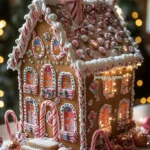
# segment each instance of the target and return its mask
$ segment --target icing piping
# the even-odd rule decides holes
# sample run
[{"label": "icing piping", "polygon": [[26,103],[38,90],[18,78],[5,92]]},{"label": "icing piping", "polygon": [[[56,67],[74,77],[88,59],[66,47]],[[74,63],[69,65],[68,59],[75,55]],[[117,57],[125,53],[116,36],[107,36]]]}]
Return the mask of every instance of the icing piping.
[{"label": "icing piping", "polygon": [[[54,97],[56,97],[56,74],[54,68],[51,64],[46,64],[42,67],[41,72],[40,84],[41,86],[41,92],[40,96],[43,98],[47,98],[50,99]],[[52,87],[44,87],[44,79],[45,81],[44,77],[45,69],[49,69],[49,72],[52,73]]]},{"label": "icing piping", "polygon": [[[33,131],[33,134],[36,136],[34,137],[38,137],[39,136],[39,132],[38,119],[38,107],[36,102],[35,99],[34,99],[31,97],[26,97],[24,101],[24,129],[30,132],[31,131]],[[33,106],[34,106],[34,110],[32,115],[34,116],[30,116],[33,121],[34,122],[30,123],[27,121],[27,118],[29,119],[29,116],[27,117],[28,113],[27,115],[28,112],[29,114],[29,110],[27,110],[27,104],[28,102],[32,102]]]},{"label": "icing piping", "polygon": [[[77,142],[77,134],[78,136],[77,131],[77,114],[75,109],[72,104],[66,103],[62,106],[61,106],[60,110],[61,120],[61,126],[60,135],[60,139],[63,139],[73,143]],[[71,110],[73,114],[73,119],[74,117],[73,122],[73,127],[71,127],[75,130],[73,132],[67,131],[65,129],[65,122],[64,124],[65,117],[64,113],[65,109],[69,109],[67,108],[71,109]]]}]

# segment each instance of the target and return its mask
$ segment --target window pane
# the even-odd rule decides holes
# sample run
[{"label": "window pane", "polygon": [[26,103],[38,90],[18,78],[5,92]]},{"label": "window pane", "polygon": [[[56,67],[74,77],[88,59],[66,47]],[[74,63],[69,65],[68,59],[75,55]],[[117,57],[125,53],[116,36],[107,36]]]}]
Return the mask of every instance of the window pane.
[{"label": "window pane", "polygon": [[35,80],[34,73],[30,71],[28,71],[26,75],[26,84],[32,85],[33,83],[34,85],[34,78]]},{"label": "window pane", "polygon": [[62,76],[62,88],[66,89],[70,89],[71,87],[71,79],[69,75],[66,75]]},{"label": "window pane", "polygon": [[53,82],[52,75],[50,67],[47,67],[44,72],[44,87],[48,88],[46,87],[52,87],[53,85],[51,84],[53,84],[52,80]]}]

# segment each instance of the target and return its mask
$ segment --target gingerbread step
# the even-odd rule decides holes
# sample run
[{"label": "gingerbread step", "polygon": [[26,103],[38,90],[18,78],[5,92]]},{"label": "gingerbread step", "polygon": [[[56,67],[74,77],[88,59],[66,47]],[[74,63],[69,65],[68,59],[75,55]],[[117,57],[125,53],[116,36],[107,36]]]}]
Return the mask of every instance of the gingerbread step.
[{"label": "gingerbread step", "polygon": [[60,143],[56,142],[55,142],[51,139],[53,138],[35,138],[37,139],[32,139],[27,142],[27,146],[29,146],[36,149],[49,150],[57,150],[58,148],[58,144]]}]

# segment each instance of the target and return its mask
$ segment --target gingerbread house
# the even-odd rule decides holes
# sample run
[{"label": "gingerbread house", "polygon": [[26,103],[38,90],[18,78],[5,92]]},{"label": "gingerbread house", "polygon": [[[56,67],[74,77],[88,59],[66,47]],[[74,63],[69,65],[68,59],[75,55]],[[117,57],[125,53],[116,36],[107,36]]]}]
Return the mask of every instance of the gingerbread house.
[{"label": "gingerbread house", "polygon": [[92,1],[70,0],[60,0],[56,1],[52,0],[34,0],[29,6],[30,12],[24,17],[26,21],[19,30],[20,35],[16,42],[17,46],[13,47],[13,52],[9,55],[8,68],[18,71],[20,117],[21,131],[28,133],[29,137],[34,138],[50,137],[55,141],[62,143],[67,147],[77,150],[94,150],[100,146],[99,136],[102,130],[106,132],[108,136],[119,135],[119,125],[123,121],[132,117],[132,109],[134,101],[134,70],[141,65],[143,58],[137,44],[130,35],[130,31],[126,28],[126,24],[122,16],[117,13],[116,9],[115,1],[91,0]]}]

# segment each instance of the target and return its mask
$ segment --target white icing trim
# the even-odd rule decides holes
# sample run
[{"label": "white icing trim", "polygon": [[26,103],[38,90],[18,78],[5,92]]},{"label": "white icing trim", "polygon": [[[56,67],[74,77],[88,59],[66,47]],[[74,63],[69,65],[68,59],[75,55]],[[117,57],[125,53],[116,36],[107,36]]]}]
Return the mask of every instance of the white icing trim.
[{"label": "white icing trim", "polygon": [[121,100],[119,104],[118,113],[118,121],[121,119],[124,119],[120,117],[122,116],[120,116],[121,112],[121,105],[124,103],[128,104],[127,105],[126,118],[125,119],[128,119],[129,117],[129,110],[130,100],[125,98]]},{"label": "white icing trim", "polygon": [[[41,78],[40,82],[41,88],[41,92],[40,96],[43,98],[47,98],[50,99],[54,97],[56,97],[56,74],[54,68],[51,64],[46,64],[42,67],[41,72]],[[52,81],[53,87],[44,87],[44,77],[45,69],[48,67],[50,67],[51,70],[50,70],[52,74]]]},{"label": "white icing trim", "polygon": [[[34,99],[31,97],[26,97],[24,101],[24,129],[30,132],[31,131],[33,131],[33,134],[37,137],[39,134],[38,118],[38,107],[36,102],[35,99]],[[33,113],[34,117],[33,119],[34,123],[32,124],[28,123],[27,120],[27,111],[28,113],[27,108],[27,104],[26,106],[27,102],[32,102],[32,103],[34,107],[34,113],[33,111],[34,115]]]},{"label": "white icing trim", "polygon": [[134,87],[135,85],[135,70],[133,70],[132,77],[132,83],[131,96],[131,107],[130,105],[131,109],[130,111],[131,113],[131,119],[133,116],[133,109],[135,98],[134,99],[135,93]]},{"label": "white icing trim", "polygon": [[56,39],[58,42],[59,42],[56,37],[53,37],[51,41],[51,51],[52,57],[56,60],[60,60],[63,56],[64,58],[65,53],[63,52],[61,47],[59,45],[60,53],[57,55],[55,55],[54,50],[54,46],[55,48],[54,43]]},{"label": "white icing trim", "polygon": [[[74,99],[75,95],[75,85],[74,76],[69,72],[62,72],[59,74],[58,81],[58,93],[59,97],[63,98]],[[71,81],[71,88],[69,89],[63,89],[62,86],[62,81],[63,83],[62,79],[64,75],[66,75],[70,77]]]},{"label": "white icing trim", "polygon": [[[75,109],[73,105],[68,103],[66,103],[62,106],[61,107],[60,111],[61,119],[61,127],[60,134],[60,138],[68,141],[73,143],[77,142],[77,134],[78,136],[77,131],[77,114]],[[71,109],[73,113],[74,117],[74,132],[71,132],[65,131],[64,116],[64,111],[66,107],[67,109],[67,107]]]},{"label": "white icing trim", "polygon": [[[38,94],[38,76],[37,72],[34,68],[30,67],[26,67],[24,70],[24,77],[23,92],[26,93],[36,95]],[[26,83],[26,79],[27,81],[26,76],[28,71],[30,71],[34,73],[34,84],[30,85]]]}]

